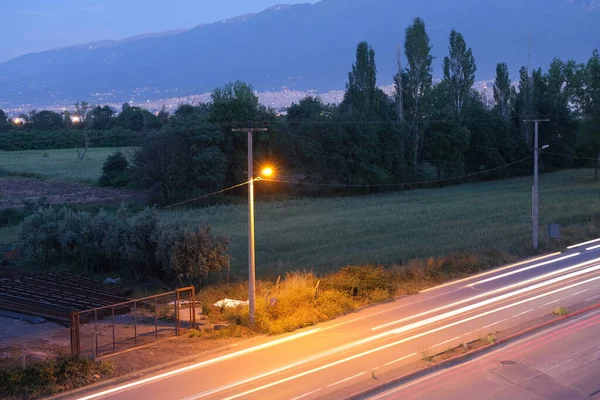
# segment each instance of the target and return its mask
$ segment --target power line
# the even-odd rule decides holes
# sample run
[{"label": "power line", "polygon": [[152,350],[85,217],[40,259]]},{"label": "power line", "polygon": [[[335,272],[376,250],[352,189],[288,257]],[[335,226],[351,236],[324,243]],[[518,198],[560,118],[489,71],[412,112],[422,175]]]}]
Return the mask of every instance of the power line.
[{"label": "power line", "polygon": [[401,187],[415,185],[419,185],[444,182],[462,179],[492,172],[509,167],[513,165],[518,164],[533,158],[533,156],[528,156],[528,157],[500,166],[486,170],[454,177],[434,180],[413,182],[409,182],[385,184],[352,184],[330,183],[317,183],[297,181],[280,180],[264,178],[261,180],[278,183],[286,183],[310,186],[344,187],[359,187],[363,188],[372,187]]},{"label": "power line", "polygon": [[202,199],[226,192],[234,189],[240,187],[247,185],[251,182],[261,180],[261,178],[255,178],[252,180],[248,181],[231,186],[227,188],[223,189],[204,195],[172,204],[168,206],[163,207],[162,209],[168,209],[185,204],[186,204]]},{"label": "power line", "polygon": [[595,161],[599,160],[597,158],[585,157],[575,156],[563,154],[554,153],[546,151],[545,151],[540,154],[546,154],[561,157],[575,159],[590,160]]}]

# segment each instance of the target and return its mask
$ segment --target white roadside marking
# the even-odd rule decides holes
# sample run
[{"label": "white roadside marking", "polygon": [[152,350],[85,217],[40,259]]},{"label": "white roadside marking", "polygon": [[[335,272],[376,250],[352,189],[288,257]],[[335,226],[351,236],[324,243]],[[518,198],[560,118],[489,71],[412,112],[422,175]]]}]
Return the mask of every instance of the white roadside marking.
[{"label": "white roadside marking", "polygon": [[588,298],[584,301],[589,301],[594,300],[598,298],[600,298],[600,295],[597,295],[593,296],[589,298]]},{"label": "white roadside marking", "polygon": [[568,255],[555,259],[536,264],[505,273],[500,275],[488,278],[468,285],[466,286],[471,287],[499,279],[519,273],[529,270],[537,268],[557,262],[565,260],[580,255],[580,252]]},{"label": "white roadside marking", "polygon": [[600,245],[595,245],[597,246],[593,246],[585,249],[587,251],[595,250],[596,249],[600,248]]},{"label": "white roadside marking", "polygon": [[363,352],[313,369],[255,388],[249,390],[226,398],[223,400],[231,400],[264,390],[283,383],[306,376],[343,363],[398,345],[457,325],[510,308],[554,294],[575,287],[594,281],[599,280],[600,276],[596,277],[545,293],[498,308],[458,321],[421,333],[400,340],[386,345]]},{"label": "white roadside marking", "polygon": [[546,303],[539,307],[537,308],[540,308],[556,303],[562,300],[562,299],[563,298],[559,299]]},{"label": "white roadside marking", "polygon": [[[556,300],[552,301],[548,303],[544,304],[544,306],[552,304],[566,299],[570,297],[572,297],[585,292],[589,290],[590,289],[585,289],[572,294],[568,295]],[[543,307],[542,305],[541,307]]]},{"label": "white roadside marking", "polygon": [[518,317],[533,311],[536,309],[533,308],[528,310],[515,315],[514,317]]},{"label": "white roadside marking", "polygon": [[342,383],[349,381],[358,377],[365,374],[365,372],[361,372],[361,373],[355,375],[342,380],[336,382],[331,384],[327,385],[328,389],[330,387],[332,387]]},{"label": "white roadside marking", "polygon": [[[447,309],[479,299],[490,295],[508,290],[516,287],[523,286],[536,281],[540,280],[572,270],[600,261],[600,258],[588,261],[568,267],[520,282],[487,292],[452,303],[430,310],[371,328],[372,332],[378,330],[402,323],[411,320]],[[531,286],[532,290],[536,288],[545,286],[545,284],[551,284],[568,278],[574,276],[578,276],[580,271],[576,271],[575,273],[564,275],[536,285]],[[516,295],[528,290],[527,288],[516,291],[494,298],[500,300],[509,297],[513,293]],[[594,271],[596,269],[593,269],[588,272]],[[475,303],[479,305],[483,303]]]},{"label": "white roadside marking", "polygon": [[571,249],[587,245],[593,243],[595,243],[600,242],[600,238],[598,239],[596,239],[592,240],[577,244],[570,246],[567,247],[567,249]]},{"label": "white roadside marking", "polygon": [[420,291],[419,293],[424,293],[456,284],[475,279],[492,274],[497,273],[504,270],[512,268],[544,259],[559,255],[562,253],[560,252],[550,254],[546,255],[516,263],[512,264],[485,272],[472,276],[458,280],[453,281],[440,285]]},{"label": "white roadside marking", "polygon": [[322,390],[321,388],[320,388],[313,391],[309,392],[297,397],[290,399],[293,400],[298,400],[309,396],[318,392]]},{"label": "white roadside marking", "polygon": [[430,347],[431,348],[437,347],[448,343],[459,339],[462,336],[457,336],[453,338],[437,344]]},{"label": "white roadside marking", "polygon": [[317,328],[270,342],[243,350],[208,360],[151,377],[116,387],[79,398],[77,400],[89,400],[104,396],[148,383],[193,370],[222,361],[238,357],[247,354],[294,340],[303,337],[308,336],[321,330]]},{"label": "white roadside marking", "polygon": [[384,364],[383,365],[383,366],[387,366],[404,360],[412,357],[417,355],[417,353],[413,353],[408,355],[407,355],[389,362]]},{"label": "white roadside marking", "polygon": [[511,318],[506,318],[506,319],[499,321],[493,323],[485,326],[480,329],[483,330],[484,330],[493,326],[504,322],[510,319]]},{"label": "white roadside marking", "polygon": [[587,288],[589,289],[582,290],[577,292],[564,297],[562,298],[564,299],[574,296],[575,296],[582,293],[589,291],[591,289]]}]

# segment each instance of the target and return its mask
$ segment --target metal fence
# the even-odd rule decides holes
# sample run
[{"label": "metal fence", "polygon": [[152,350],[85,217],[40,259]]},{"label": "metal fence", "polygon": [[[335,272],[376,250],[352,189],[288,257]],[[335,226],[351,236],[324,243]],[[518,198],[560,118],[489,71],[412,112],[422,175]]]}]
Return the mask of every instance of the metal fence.
[{"label": "metal fence", "polygon": [[195,327],[195,287],[186,287],[174,291],[115,304],[72,313],[70,318],[71,350],[72,355],[88,355],[94,358],[105,354],[118,352],[145,345],[160,339],[179,335],[182,329],[190,329]]}]

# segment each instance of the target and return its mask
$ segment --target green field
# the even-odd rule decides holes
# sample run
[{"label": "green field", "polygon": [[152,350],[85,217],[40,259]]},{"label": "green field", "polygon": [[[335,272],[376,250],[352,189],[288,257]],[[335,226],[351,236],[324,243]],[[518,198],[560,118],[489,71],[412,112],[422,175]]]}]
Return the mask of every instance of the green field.
[{"label": "green field", "polygon": [[90,148],[87,153],[84,159],[80,160],[75,149],[41,150],[17,151],[0,151],[0,169],[10,173],[32,174],[46,178],[76,181],[95,181],[100,177],[102,166],[108,155],[118,151],[124,151],[127,155],[129,148]]},{"label": "green field", "polygon": [[[257,198],[256,211],[256,262],[258,275],[278,275],[291,270],[306,269],[321,273],[335,270],[340,266],[367,263],[393,264],[411,259],[445,255],[454,252],[478,253],[489,250],[502,250],[518,256],[531,254],[531,195],[532,177],[435,189],[407,191],[380,195],[262,202]],[[600,234],[600,182],[591,181],[593,170],[573,170],[542,175],[540,179],[540,240],[543,251],[549,247],[546,224],[552,222],[561,223],[562,244]],[[243,275],[247,267],[247,205],[228,205],[188,211],[166,211],[162,213],[163,221],[170,224],[194,225],[203,222],[209,223],[215,231],[231,238],[232,272]]]}]

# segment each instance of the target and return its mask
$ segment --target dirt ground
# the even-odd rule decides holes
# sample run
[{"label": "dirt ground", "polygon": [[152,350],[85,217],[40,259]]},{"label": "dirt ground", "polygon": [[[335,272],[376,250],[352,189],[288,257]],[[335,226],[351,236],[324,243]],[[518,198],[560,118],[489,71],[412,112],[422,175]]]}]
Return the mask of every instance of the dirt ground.
[{"label": "dirt ground", "polygon": [[47,358],[55,356],[59,354],[67,354],[70,350],[70,339],[69,328],[53,322],[45,322],[38,324],[33,324],[21,319],[0,316],[0,358],[19,358],[24,350],[28,356],[35,356],[41,358]]},{"label": "dirt ground", "polygon": [[[160,366],[191,357],[197,356],[215,349],[234,344],[251,336],[241,334],[237,337],[226,337],[222,335],[211,326],[206,326],[201,337],[188,337],[185,327],[186,322],[182,317],[182,329],[179,336],[175,336],[171,323],[159,322],[159,339],[154,341],[154,334],[146,340],[138,336],[138,344],[147,344],[134,349],[132,339],[133,329],[129,315],[116,317],[115,332],[120,341],[117,345],[117,349],[126,351],[112,354],[109,352],[103,353],[102,358],[111,363],[115,370],[115,376],[120,376],[153,367]],[[70,353],[70,331],[68,327],[50,321],[34,324],[15,317],[11,318],[0,316],[0,359],[19,360],[24,352],[28,363]],[[101,321],[98,326],[100,347],[106,349],[111,348],[112,334],[112,325],[110,321]],[[91,323],[81,325],[82,335],[82,353],[87,357],[91,356],[90,348],[93,340],[89,334]],[[144,327],[138,326],[138,335]]]},{"label": "dirt ground", "polygon": [[75,205],[98,204],[118,204],[122,202],[147,200],[147,196],[144,192],[129,190],[97,187],[80,183],[17,177],[1,177],[0,182],[0,209],[21,208],[28,202],[35,202],[43,198],[47,204],[68,204]]}]

